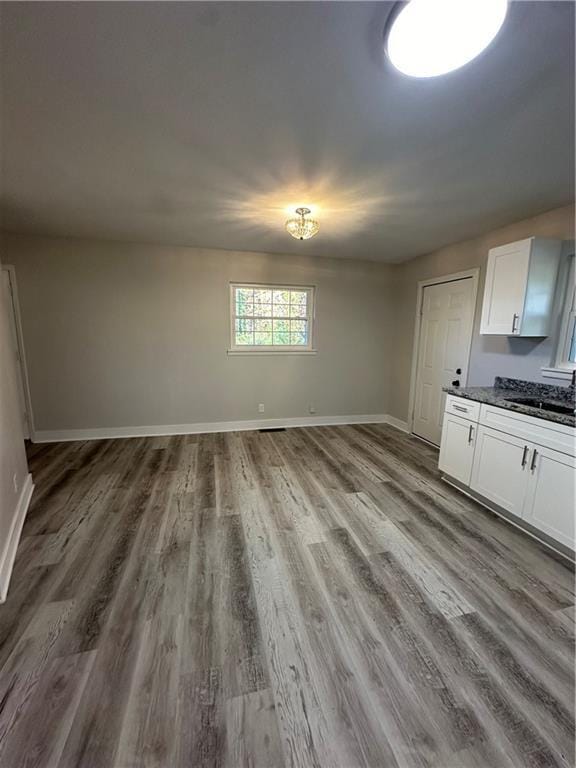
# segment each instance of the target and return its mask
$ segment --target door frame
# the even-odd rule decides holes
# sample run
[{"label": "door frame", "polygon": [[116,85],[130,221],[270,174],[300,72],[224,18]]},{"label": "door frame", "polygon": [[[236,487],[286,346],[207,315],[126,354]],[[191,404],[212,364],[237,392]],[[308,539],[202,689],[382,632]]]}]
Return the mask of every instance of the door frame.
[{"label": "door frame", "polygon": [[414,434],[413,429],[416,389],[416,379],[418,367],[422,317],[422,308],[425,288],[434,285],[457,281],[472,278],[472,297],[474,306],[472,328],[465,357],[467,361],[465,386],[468,380],[470,356],[477,311],[477,297],[480,268],[476,267],[467,270],[427,279],[418,282],[417,291],[411,371],[409,397],[408,430],[410,434]]},{"label": "door frame", "polygon": [[6,270],[8,272],[11,292],[12,296],[12,306],[10,309],[13,313],[15,323],[19,357],[19,362],[25,398],[28,439],[34,440],[34,421],[31,396],[24,343],[22,326],[15,267],[12,265],[2,263],[0,266],[0,271]]}]

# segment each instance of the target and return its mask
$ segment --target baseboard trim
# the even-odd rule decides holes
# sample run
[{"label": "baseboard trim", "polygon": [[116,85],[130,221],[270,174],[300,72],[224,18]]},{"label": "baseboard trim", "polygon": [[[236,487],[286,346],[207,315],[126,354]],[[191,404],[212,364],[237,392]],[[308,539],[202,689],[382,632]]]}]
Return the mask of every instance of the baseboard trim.
[{"label": "baseboard trim", "polygon": [[123,438],[144,437],[238,431],[245,431],[269,428],[288,428],[318,426],[329,426],[376,423],[386,423],[404,431],[408,431],[407,423],[386,414],[371,414],[367,415],[318,416],[237,421],[131,427],[35,431],[31,441],[37,443]]},{"label": "baseboard trim", "polygon": [[408,433],[410,432],[409,427],[407,421],[402,420],[390,415],[386,415],[385,419],[385,423],[387,423],[401,431]]},{"label": "baseboard trim", "polygon": [[5,602],[19,542],[26,515],[30,502],[34,487],[31,474],[28,474],[21,491],[20,497],[17,505],[9,535],[0,563],[0,603]]}]

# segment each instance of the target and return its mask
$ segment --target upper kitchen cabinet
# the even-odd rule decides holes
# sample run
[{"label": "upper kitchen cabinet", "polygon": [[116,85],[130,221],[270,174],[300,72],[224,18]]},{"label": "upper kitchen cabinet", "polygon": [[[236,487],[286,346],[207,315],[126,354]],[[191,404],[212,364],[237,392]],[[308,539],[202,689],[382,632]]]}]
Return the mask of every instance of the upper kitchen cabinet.
[{"label": "upper kitchen cabinet", "polygon": [[489,252],[480,331],[481,335],[499,335],[529,337],[543,337],[548,335],[562,244],[560,240],[552,240],[533,237],[491,249]]}]

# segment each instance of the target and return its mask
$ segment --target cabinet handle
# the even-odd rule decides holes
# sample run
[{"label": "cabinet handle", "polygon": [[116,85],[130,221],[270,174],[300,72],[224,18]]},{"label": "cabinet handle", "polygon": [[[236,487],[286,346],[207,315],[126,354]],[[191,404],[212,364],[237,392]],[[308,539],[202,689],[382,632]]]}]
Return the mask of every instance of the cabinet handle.
[{"label": "cabinet handle", "polygon": [[538,454],[537,450],[535,449],[534,449],[531,462],[530,469],[533,473],[536,467],[536,458]]},{"label": "cabinet handle", "polygon": [[467,407],[463,407],[456,404],[452,404],[454,405],[452,406],[454,409],[455,410],[463,412],[468,413],[468,409]]},{"label": "cabinet handle", "polygon": [[526,463],[527,456],[528,452],[529,451],[528,446],[525,445],[523,451],[522,459],[521,464],[522,467],[525,467]]},{"label": "cabinet handle", "polygon": [[473,429],[474,431],[473,425],[469,425],[468,444],[469,444],[472,442],[473,438]]},{"label": "cabinet handle", "polygon": [[513,334],[516,333],[516,323],[519,318],[519,315],[516,313],[514,313],[513,317],[512,328],[512,332]]}]

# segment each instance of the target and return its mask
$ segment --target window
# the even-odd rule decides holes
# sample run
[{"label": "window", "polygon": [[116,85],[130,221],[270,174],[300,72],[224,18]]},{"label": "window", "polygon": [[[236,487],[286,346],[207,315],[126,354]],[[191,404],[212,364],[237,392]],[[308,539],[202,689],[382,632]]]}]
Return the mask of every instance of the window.
[{"label": "window", "polygon": [[558,308],[559,318],[557,327],[558,331],[551,365],[542,368],[542,372],[545,377],[561,379],[570,379],[576,369],[576,288],[575,257],[571,255],[566,264],[562,266],[559,283]]},{"label": "window", "polygon": [[567,287],[560,331],[556,363],[557,367],[571,369],[576,367],[576,295],[575,272],[575,258],[571,256],[568,274]]},{"label": "window", "polygon": [[312,352],[314,308],[314,288],[301,286],[257,285],[253,284],[231,284],[231,352]]}]

